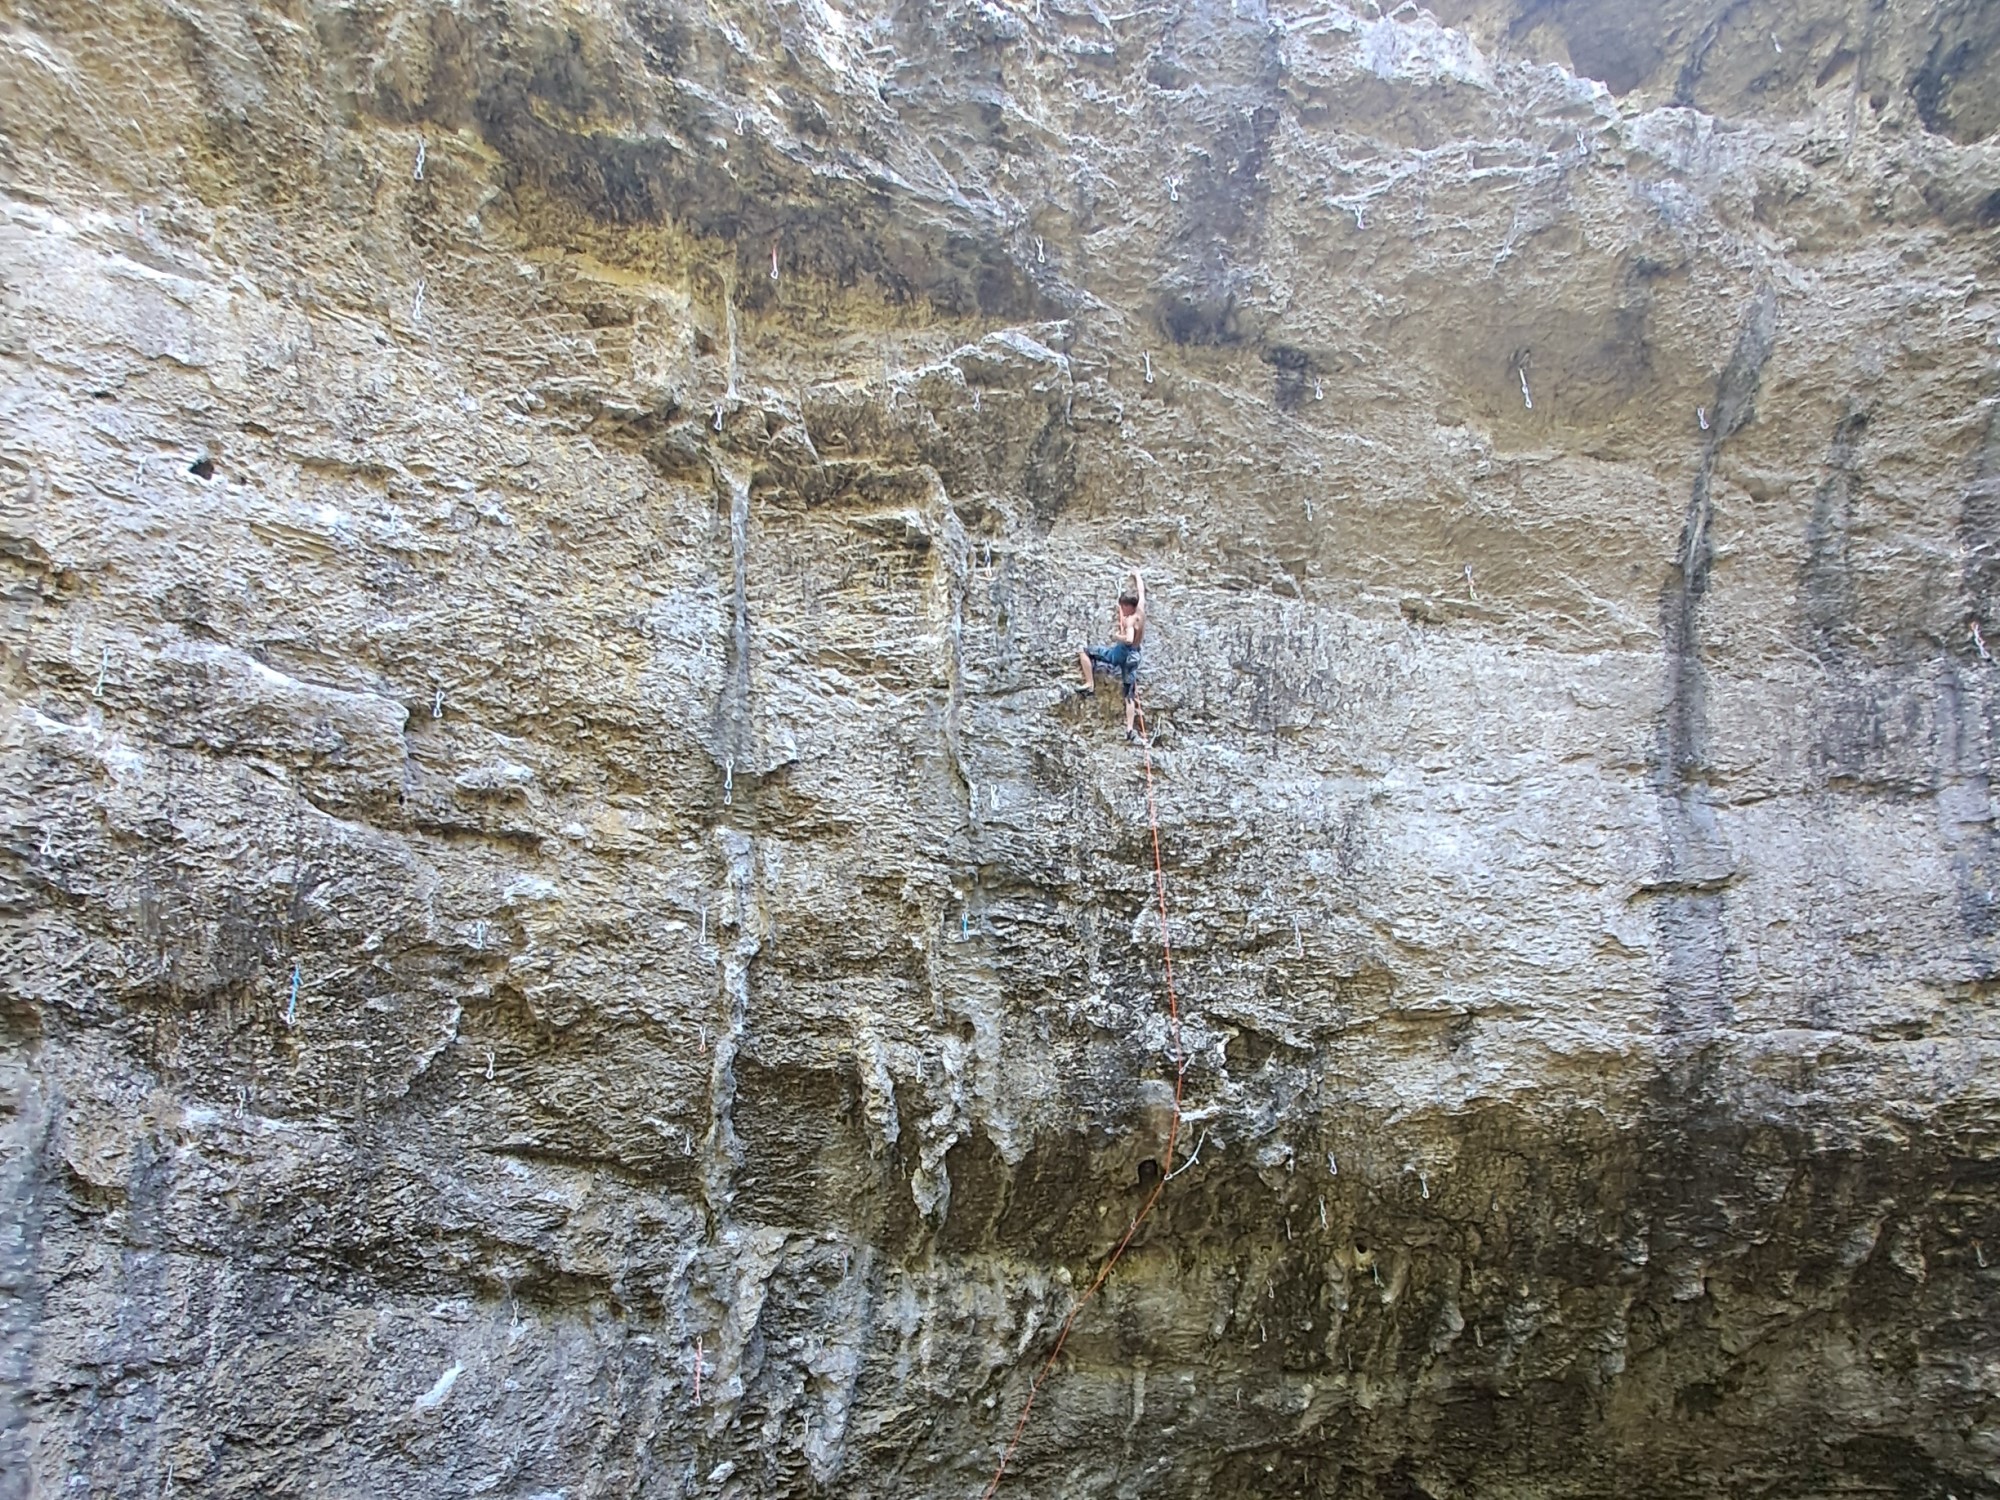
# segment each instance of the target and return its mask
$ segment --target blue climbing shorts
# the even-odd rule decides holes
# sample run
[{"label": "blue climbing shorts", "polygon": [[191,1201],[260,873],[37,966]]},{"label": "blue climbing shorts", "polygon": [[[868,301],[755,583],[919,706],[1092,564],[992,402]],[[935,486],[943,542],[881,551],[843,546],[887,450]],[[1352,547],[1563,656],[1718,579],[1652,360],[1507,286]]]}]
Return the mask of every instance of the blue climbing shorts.
[{"label": "blue climbing shorts", "polygon": [[1092,662],[1099,666],[1117,670],[1120,674],[1123,698],[1130,699],[1136,696],[1136,681],[1141,655],[1140,648],[1126,643],[1119,643],[1106,648],[1086,648],[1086,653]]}]

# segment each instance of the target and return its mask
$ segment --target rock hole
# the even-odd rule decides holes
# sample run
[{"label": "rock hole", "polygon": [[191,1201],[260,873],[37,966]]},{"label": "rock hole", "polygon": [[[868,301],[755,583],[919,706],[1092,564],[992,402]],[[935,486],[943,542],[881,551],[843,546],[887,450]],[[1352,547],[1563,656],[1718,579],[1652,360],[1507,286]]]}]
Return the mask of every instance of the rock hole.
[{"label": "rock hole", "polygon": [[204,480],[213,478],[215,470],[214,460],[209,455],[204,454],[189,465],[188,472]]},{"label": "rock hole", "polygon": [[1140,1189],[1150,1191],[1161,1179],[1161,1168],[1157,1159],[1147,1158],[1140,1162],[1138,1168],[1138,1185]]}]

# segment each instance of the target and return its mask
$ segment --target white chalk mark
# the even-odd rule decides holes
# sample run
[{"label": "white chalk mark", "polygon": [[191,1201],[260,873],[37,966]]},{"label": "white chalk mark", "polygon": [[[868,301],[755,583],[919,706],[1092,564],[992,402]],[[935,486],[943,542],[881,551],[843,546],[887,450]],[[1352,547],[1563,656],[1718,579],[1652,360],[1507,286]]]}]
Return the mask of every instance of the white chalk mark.
[{"label": "white chalk mark", "polygon": [[463,1372],[463,1365],[456,1363],[440,1375],[430,1390],[416,1399],[413,1405],[415,1410],[430,1410],[435,1408],[447,1398]]}]

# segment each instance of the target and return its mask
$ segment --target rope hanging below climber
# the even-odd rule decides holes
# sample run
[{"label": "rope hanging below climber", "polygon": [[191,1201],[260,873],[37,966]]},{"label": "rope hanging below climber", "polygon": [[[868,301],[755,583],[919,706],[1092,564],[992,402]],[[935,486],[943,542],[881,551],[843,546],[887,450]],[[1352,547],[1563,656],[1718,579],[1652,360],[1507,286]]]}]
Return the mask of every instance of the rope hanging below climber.
[{"label": "rope hanging below climber", "polygon": [[1094,689],[1092,662],[1116,668],[1121,672],[1127,717],[1127,732],[1142,748],[1147,807],[1155,871],[1155,891],[1162,947],[1163,971],[1169,1007],[1169,1042],[1173,1073],[1173,1103],[1162,1170],[1124,1234],[1063,1321],[1054,1344],[1032,1380],[1023,1408],[981,1500],[994,1500],[1021,1439],[1040,1390],[1054,1368],[1082,1312],[1102,1288],[1158,1202],[1170,1177],[1174,1175],[1187,1059],[1182,1047],[1178,999],[1174,976],[1167,891],[1161,847],[1150,738],[1136,692],[1136,673],[1145,617],[1144,583],[1133,569],[1130,592],[1121,595],[1113,618],[1118,644],[1102,652],[1087,647],[1079,653],[1087,693]]}]

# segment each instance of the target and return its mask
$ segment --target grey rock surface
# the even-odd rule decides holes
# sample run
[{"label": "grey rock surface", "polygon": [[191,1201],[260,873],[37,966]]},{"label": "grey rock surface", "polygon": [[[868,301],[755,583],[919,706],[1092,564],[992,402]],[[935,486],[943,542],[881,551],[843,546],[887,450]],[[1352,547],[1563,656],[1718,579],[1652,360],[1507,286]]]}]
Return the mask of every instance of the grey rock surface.
[{"label": "grey rock surface", "polygon": [[[1053,1498],[2000,1495],[2000,847],[1991,782],[2000,723],[1999,7],[1976,0],[1463,0],[1417,5],[779,0],[9,0],[0,7],[0,1126],[0,1494],[25,1496],[976,1497],[987,1486],[1040,1360],[1164,1165],[1176,1173],[1043,1387],[1001,1493]],[[1142,755],[1069,676],[1131,565],[1154,589],[1142,680],[1182,1016],[1185,1105],[1173,1162],[1162,1163],[1174,1072]]]}]

